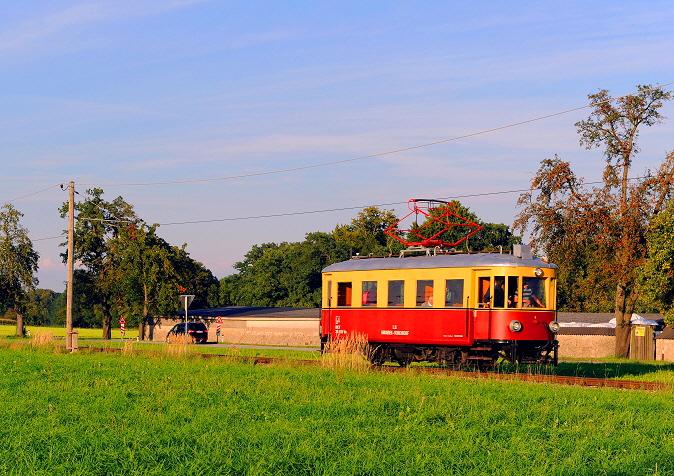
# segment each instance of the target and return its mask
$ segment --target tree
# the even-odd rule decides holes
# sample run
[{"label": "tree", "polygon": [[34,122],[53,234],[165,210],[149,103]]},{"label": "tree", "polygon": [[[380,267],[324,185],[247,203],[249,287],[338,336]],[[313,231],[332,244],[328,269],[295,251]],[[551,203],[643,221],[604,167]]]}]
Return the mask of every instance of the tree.
[{"label": "tree", "polygon": [[304,242],[255,245],[245,256],[244,260],[233,265],[240,272],[227,277],[220,281],[221,304],[226,305],[255,306],[304,307],[308,308],[319,307],[321,302],[321,270],[330,264],[349,259],[349,248],[344,242],[338,242],[332,234],[317,232],[307,234]]},{"label": "tree", "polygon": [[33,248],[32,242],[28,237],[28,230],[21,226],[19,222],[23,214],[10,204],[5,204],[0,212],[0,298],[3,306],[14,310],[16,314],[16,335],[25,336],[25,328],[23,320],[24,307],[27,293],[33,290],[38,283],[37,279],[34,275],[38,269],[39,254]]},{"label": "tree", "polygon": [[646,301],[661,312],[665,317],[666,322],[670,324],[674,323],[674,202],[670,202],[662,212],[655,216],[651,222],[649,233],[647,237],[648,253],[648,259],[641,270],[641,286]]},{"label": "tree", "polygon": [[[218,301],[218,281],[202,264],[190,258],[185,250],[186,244],[179,248],[171,245],[156,234],[158,225],[148,225],[137,216],[132,206],[119,197],[109,202],[102,199],[103,189],[87,190],[88,198],[75,206],[78,213],[75,231],[75,258],[83,267],[74,272],[74,304],[77,311],[75,322],[89,323],[94,319],[103,320],[103,338],[110,338],[113,319],[124,315],[129,325],[138,325],[141,338],[145,337],[145,326],[150,316],[172,314],[179,306],[179,297],[182,287],[195,296],[194,307],[216,305]],[[67,212],[67,203],[61,209],[62,218]],[[68,255],[62,254],[64,262]]]},{"label": "tree", "polygon": [[191,259],[185,249],[172,246],[156,234],[158,226],[141,222],[121,229],[118,235],[110,244],[110,253],[115,256],[119,266],[120,278],[117,284],[117,305],[120,314],[127,316],[127,323],[131,325],[138,324],[141,338],[145,337],[145,326],[151,316],[172,314],[179,305],[179,295],[188,292],[195,295],[194,307],[207,307],[209,303],[209,294],[216,297],[213,304],[217,306],[217,292],[218,280],[201,264]]},{"label": "tree", "polygon": [[[443,204],[429,211],[430,215],[434,217],[439,217],[448,209],[468,221],[479,225],[483,228],[463,242],[456,248],[474,251],[512,250],[512,244],[521,243],[521,238],[512,234],[508,226],[504,224],[487,223],[482,221],[467,207],[456,200],[452,202],[454,209]],[[456,243],[468,234],[469,230],[461,226],[454,226],[437,237],[445,243]],[[444,225],[438,222],[428,223],[432,220],[428,217],[422,224],[412,224],[412,229],[418,229],[423,228],[422,236],[429,237],[440,232]],[[454,217],[443,219],[450,223],[466,223]],[[418,237],[411,233],[407,237],[408,241],[417,241]]]},{"label": "tree", "polygon": [[335,240],[347,244],[351,249],[352,253],[358,253],[362,255],[386,255],[399,252],[402,246],[399,242],[384,233],[384,229],[396,223],[398,219],[392,211],[382,210],[375,206],[365,208],[347,225],[337,225],[333,233]]},{"label": "tree", "polygon": [[28,291],[24,308],[24,319],[26,324],[40,326],[50,326],[56,324],[56,314],[61,304],[63,303],[60,294],[48,289],[39,288]]},{"label": "tree", "polygon": [[[91,300],[99,306],[102,316],[102,338],[111,339],[112,308],[117,287],[120,280],[120,270],[114,254],[110,252],[112,240],[118,236],[120,227],[124,227],[138,220],[132,206],[119,197],[110,202],[103,200],[103,190],[98,188],[87,190],[88,197],[82,202],[75,204],[77,215],[74,233],[74,259],[79,262],[84,269],[74,275],[74,287],[87,287],[88,291],[86,298]],[[61,218],[67,217],[68,212],[68,203],[64,203],[60,210]],[[61,254],[63,261],[67,262],[67,252]],[[82,285],[78,285],[78,281],[82,281]]]},{"label": "tree", "polygon": [[[631,166],[635,155],[639,150],[636,144],[640,126],[651,126],[664,120],[659,111],[664,101],[670,99],[670,93],[650,86],[638,86],[638,93],[613,99],[605,89],[589,96],[592,111],[589,119],[576,123],[581,145],[588,149],[603,146],[606,165],[603,176],[603,185],[589,190],[583,186],[583,180],[575,176],[568,163],[558,158],[545,159],[532,181],[530,191],[520,196],[518,203],[523,209],[516,218],[514,228],[523,231],[530,227],[534,249],[544,252],[549,259],[560,266],[564,287],[573,286],[565,291],[568,296],[587,299],[610,284],[614,289],[612,302],[616,318],[616,355],[627,357],[629,353],[630,318],[639,295],[637,270],[647,257],[646,239],[650,219],[661,211],[669,198],[674,170],[674,155],[670,154],[656,172],[634,180],[630,178]],[[587,289],[579,291],[581,285]]]}]

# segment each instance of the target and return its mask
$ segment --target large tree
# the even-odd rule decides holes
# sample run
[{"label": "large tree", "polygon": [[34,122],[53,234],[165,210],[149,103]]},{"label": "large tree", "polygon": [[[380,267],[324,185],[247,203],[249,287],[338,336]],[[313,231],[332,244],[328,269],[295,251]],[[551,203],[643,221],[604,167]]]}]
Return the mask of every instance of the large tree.
[{"label": "large tree", "polygon": [[630,177],[634,157],[639,150],[636,143],[640,127],[658,124],[664,119],[659,111],[664,101],[670,99],[670,93],[650,86],[639,86],[636,94],[613,99],[605,89],[589,96],[592,111],[588,119],[576,123],[581,145],[589,149],[603,146],[606,163],[602,185],[588,190],[572,171],[569,164],[558,158],[545,159],[532,181],[530,191],[521,195],[518,204],[523,207],[514,224],[515,229],[530,230],[534,248],[546,254],[549,259],[560,266],[561,289],[568,295],[580,299],[590,300],[595,296],[603,297],[607,285],[613,288],[613,307],[616,319],[615,352],[617,356],[629,356],[630,318],[639,295],[638,268],[645,260],[648,252],[646,240],[650,219],[661,211],[669,198],[674,170],[674,156],[670,154],[658,170],[641,178]]},{"label": "large tree", "polygon": [[[103,189],[87,190],[88,198],[74,206],[78,213],[76,222],[74,256],[81,266],[74,274],[75,293],[74,302],[78,315],[73,317],[75,321],[88,321],[99,316],[103,324],[103,338],[110,338],[113,319],[124,314],[129,325],[139,324],[141,336],[145,336],[144,327],[149,316],[168,314],[179,307],[179,297],[182,288],[196,296],[193,306],[215,305],[218,301],[218,281],[202,264],[191,259],[185,248],[172,246],[156,234],[157,225],[148,225],[139,218],[131,205],[119,197],[109,202],[103,199]],[[60,209],[63,217],[67,213],[67,203]],[[64,262],[68,255],[62,254]]]},{"label": "large tree", "polygon": [[38,282],[35,274],[38,268],[39,255],[34,249],[31,241],[28,236],[28,231],[20,223],[20,218],[24,215],[11,204],[5,204],[0,212],[0,301],[5,309],[13,309],[16,315],[16,335],[25,336],[25,330],[23,315],[27,294],[34,289]]},{"label": "large tree", "polygon": [[120,312],[126,314],[128,325],[139,325],[139,334],[142,340],[146,335],[145,327],[150,317],[171,314],[179,305],[179,295],[187,293],[195,295],[194,307],[206,307],[210,305],[217,305],[217,294],[218,280],[201,264],[191,259],[185,250],[185,246],[179,248],[171,245],[156,234],[158,226],[140,222],[121,229],[119,234],[110,244],[111,251],[117,258],[120,274],[117,286],[117,300]]},{"label": "large tree", "polygon": [[[117,258],[111,251],[111,243],[119,234],[119,230],[138,220],[132,206],[119,197],[109,202],[102,198],[104,193],[102,189],[95,188],[86,191],[88,196],[85,200],[75,204],[77,215],[74,233],[74,259],[83,267],[75,276],[75,288],[86,291],[87,295],[82,297],[98,306],[102,315],[102,337],[110,340],[113,313],[112,309],[120,278],[120,269]],[[68,203],[64,203],[59,211],[63,219],[68,213]],[[67,262],[67,252],[61,254],[63,261]],[[93,308],[87,308],[87,312],[94,312]],[[75,302],[83,299],[74,299]]]}]

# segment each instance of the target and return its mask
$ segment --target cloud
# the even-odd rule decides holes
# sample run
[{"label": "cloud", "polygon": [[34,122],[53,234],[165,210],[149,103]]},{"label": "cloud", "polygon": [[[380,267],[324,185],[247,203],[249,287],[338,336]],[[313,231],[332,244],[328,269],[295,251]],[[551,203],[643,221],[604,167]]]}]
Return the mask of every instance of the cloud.
[{"label": "cloud", "polygon": [[168,1],[164,0],[154,0],[118,1],[109,1],[78,3],[59,11],[37,14],[21,22],[12,28],[0,33],[0,53],[16,53],[37,45],[43,45],[46,40],[63,33],[71,33],[75,30],[108,20],[112,21],[125,20],[161,13],[165,11],[188,6],[198,3],[202,3],[207,0]]},{"label": "cloud", "polygon": [[63,263],[59,262],[55,262],[50,258],[45,258],[40,261],[40,269],[61,269],[67,266]]}]

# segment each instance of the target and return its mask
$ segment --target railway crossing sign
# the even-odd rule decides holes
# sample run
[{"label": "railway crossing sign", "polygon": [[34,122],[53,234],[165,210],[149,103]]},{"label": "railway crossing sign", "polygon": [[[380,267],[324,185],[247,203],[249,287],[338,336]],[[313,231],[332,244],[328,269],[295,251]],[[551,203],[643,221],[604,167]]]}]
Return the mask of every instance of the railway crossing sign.
[{"label": "railway crossing sign", "polygon": [[124,316],[121,316],[121,318],[119,320],[121,336],[124,337],[125,333],[125,324],[126,322]]},{"label": "railway crossing sign", "polygon": [[220,342],[219,341],[219,339],[221,332],[221,328],[222,320],[221,316],[217,316],[216,321],[217,326],[216,327],[216,341]]}]

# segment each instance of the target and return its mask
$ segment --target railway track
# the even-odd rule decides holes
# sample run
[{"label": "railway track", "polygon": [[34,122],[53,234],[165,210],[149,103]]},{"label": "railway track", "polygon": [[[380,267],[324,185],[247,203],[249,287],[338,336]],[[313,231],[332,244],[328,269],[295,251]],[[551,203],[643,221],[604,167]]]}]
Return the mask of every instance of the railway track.
[{"label": "railway track", "polygon": [[[606,387],[624,389],[634,389],[654,391],[671,389],[671,385],[660,382],[655,382],[582,377],[536,374],[466,371],[429,367],[414,367],[410,368],[389,366],[373,366],[369,367],[373,370],[388,372],[415,372],[459,377],[470,379],[485,379],[519,381],[589,387]],[[237,359],[259,365],[271,364],[277,362],[289,362],[289,359],[267,357],[233,356],[218,354],[190,354],[206,358],[214,358]],[[321,363],[317,360],[310,360],[292,359],[293,363],[300,365],[316,365]],[[88,348],[92,350],[115,353],[122,349],[106,348]]]}]

